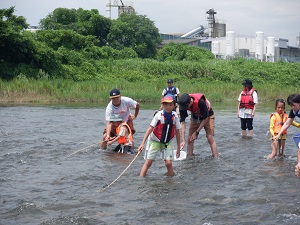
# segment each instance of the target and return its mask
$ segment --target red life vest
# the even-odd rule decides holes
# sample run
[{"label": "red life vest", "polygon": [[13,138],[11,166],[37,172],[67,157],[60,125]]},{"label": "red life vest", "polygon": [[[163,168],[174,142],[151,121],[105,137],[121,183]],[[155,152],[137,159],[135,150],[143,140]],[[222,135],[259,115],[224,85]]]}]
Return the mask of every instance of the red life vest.
[{"label": "red life vest", "polygon": [[122,123],[116,128],[116,132],[118,136],[120,132],[122,126],[126,126],[129,132],[128,136],[127,137],[123,136],[122,136],[118,139],[118,143],[121,144],[123,144],[132,143],[133,141],[132,133],[130,128],[128,124],[126,123]]},{"label": "red life vest", "polygon": [[152,141],[153,140],[158,141],[165,144],[172,140],[175,135],[175,125],[174,127],[175,116],[172,110],[172,115],[169,121],[166,121],[166,118],[163,113],[161,113],[161,117],[157,124],[153,129]]},{"label": "red life vest", "polygon": [[241,94],[241,98],[239,106],[239,108],[248,108],[253,109],[255,104],[254,101],[253,96],[253,92],[256,91],[253,87],[252,89],[249,90],[251,91],[246,92],[246,90],[244,89]]},{"label": "red life vest", "polygon": [[190,97],[193,98],[193,105],[189,108],[187,109],[193,113],[193,115],[194,115],[198,117],[202,117],[200,108],[199,107],[198,102],[202,99],[204,100],[208,109],[208,111],[211,111],[212,108],[210,103],[202,93],[199,93],[195,94],[189,94]]},{"label": "red life vest", "polygon": [[[285,112],[282,116],[277,113],[273,113],[270,115],[270,119],[273,116],[275,116],[275,121],[274,125],[273,130],[275,134],[278,134],[280,130],[283,125],[287,120],[288,118],[288,116]],[[287,134],[287,130],[286,129],[283,133],[283,134]]]}]

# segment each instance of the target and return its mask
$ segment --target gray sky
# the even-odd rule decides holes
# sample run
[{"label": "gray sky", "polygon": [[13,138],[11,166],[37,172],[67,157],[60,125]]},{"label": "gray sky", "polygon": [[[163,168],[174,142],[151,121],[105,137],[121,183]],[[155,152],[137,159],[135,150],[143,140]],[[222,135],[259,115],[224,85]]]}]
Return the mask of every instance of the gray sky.
[{"label": "gray sky", "polygon": [[[145,15],[151,20],[154,21],[156,26],[161,33],[186,33],[201,25],[207,26],[207,11],[212,7],[217,13],[215,19],[226,22],[227,31],[235,31],[237,35],[250,35],[254,36],[256,31],[263,31],[265,37],[274,36],[276,39],[281,38],[289,39],[289,45],[296,46],[296,36],[300,36],[300,27],[299,23],[300,19],[300,0],[209,0],[205,1],[195,0],[133,0],[129,1],[123,0],[123,3],[132,5],[138,14]],[[34,25],[38,25],[39,20],[45,17],[58,7],[67,8],[98,9],[101,15],[107,16],[106,9],[106,5],[110,0],[50,0],[46,1],[42,0],[0,0],[0,8],[7,8],[11,6],[15,6],[15,14],[26,17],[27,23]],[[112,19],[115,19],[117,14],[117,8],[112,8]]]}]

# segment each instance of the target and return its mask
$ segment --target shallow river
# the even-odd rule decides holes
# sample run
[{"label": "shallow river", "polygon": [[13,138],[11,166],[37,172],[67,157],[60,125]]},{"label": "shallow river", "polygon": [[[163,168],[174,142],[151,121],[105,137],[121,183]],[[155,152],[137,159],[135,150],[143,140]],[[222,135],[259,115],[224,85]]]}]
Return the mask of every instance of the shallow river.
[{"label": "shallow river", "polygon": [[[211,151],[202,130],[196,143],[195,158],[173,163],[176,176],[171,178],[165,176],[166,169],[162,160],[155,161],[150,169],[146,178],[138,177],[139,172],[144,162],[143,156],[139,155],[126,172],[112,185],[103,192],[96,192],[117,178],[133,159],[134,155],[113,153],[108,150],[99,152],[99,143],[104,126],[104,108],[86,107],[42,106],[12,106],[0,108],[0,225],[31,224],[78,224],[87,225],[110,224],[223,224],[300,224],[300,180],[294,174],[297,151],[291,137],[298,132],[297,128],[290,128],[285,151],[286,159],[267,160],[265,156],[271,153],[269,137],[266,133],[269,125],[269,115],[272,109],[258,112],[254,120],[255,135],[254,139],[242,139],[240,135],[240,124],[236,114],[236,106],[226,109],[215,107],[216,121],[216,140],[221,157],[217,159],[210,159]],[[135,137],[136,147],[140,142],[152,118],[154,110],[141,110],[135,122],[136,133]]]}]

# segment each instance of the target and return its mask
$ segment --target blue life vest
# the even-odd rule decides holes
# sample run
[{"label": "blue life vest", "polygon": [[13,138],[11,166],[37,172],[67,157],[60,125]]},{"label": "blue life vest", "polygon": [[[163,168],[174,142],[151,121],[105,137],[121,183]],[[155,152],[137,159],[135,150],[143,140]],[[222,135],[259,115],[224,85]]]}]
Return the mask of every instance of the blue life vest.
[{"label": "blue life vest", "polygon": [[169,95],[173,96],[174,101],[177,102],[177,91],[175,86],[170,87],[172,88],[167,87],[165,88],[166,94],[165,92],[164,96]]}]

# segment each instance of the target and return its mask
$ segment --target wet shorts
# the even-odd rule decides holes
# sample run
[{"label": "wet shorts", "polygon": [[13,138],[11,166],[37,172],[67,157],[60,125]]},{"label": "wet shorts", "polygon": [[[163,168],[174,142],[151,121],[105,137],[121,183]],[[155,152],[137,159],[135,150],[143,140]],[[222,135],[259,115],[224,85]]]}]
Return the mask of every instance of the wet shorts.
[{"label": "wet shorts", "polygon": [[[287,139],[287,135],[285,134],[281,134],[280,138],[278,139],[281,140],[286,140]],[[273,138],[271,135],[270,140],[273,140]],[[273,134],[276,136],[277,134],[278,133]]]},{"label": "wet shorts", "polygon": [[152,160],[154,161],[158,153],[161,153],[162,159],[167,160],[172,160],[172,152],[173,154],[171,143],[168,144],[167,148],[165,148],[165,144],[155,141],[151,140],[149,144],[149,149],[145,151],[145,155],[144,158],[147,159]]}]

